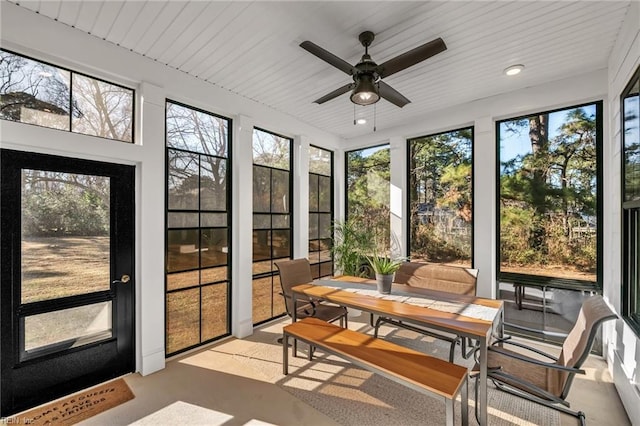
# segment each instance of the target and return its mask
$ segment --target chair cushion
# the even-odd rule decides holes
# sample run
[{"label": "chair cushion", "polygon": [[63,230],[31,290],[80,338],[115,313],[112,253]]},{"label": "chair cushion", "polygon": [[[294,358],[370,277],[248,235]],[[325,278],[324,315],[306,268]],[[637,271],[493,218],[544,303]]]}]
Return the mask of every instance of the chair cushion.
[{"label": "chair cushion", "polygon": [[477,270],[445,265],[414,262],[405,262],[400,267],[395,276],[394,283],[399,284],[403,284],[416,287],[448,292],[457,294],[476,295]]}]

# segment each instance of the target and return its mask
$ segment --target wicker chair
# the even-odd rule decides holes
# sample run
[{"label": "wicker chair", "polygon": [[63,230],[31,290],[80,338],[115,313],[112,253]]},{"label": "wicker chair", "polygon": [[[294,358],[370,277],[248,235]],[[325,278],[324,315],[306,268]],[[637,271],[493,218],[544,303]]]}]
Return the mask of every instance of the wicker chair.
[{"label": "wicker chair", "polygon": [[[584,424],[585,413],[570,410],[566,398],[576,373],[585,375],[585,371],[580,368],[588,356],[599,326],[602,322],[618,318],[600,295],[588,298],[583,304],[575,324],[563,343],[561,352],[557,358],[540,350],[512,341],[508,338],[496,340],[488,350],[488,376],[500,390],[525,398],[576,417]],[[538,354],[550,361],[544,361],[528,356],[528,354]],[[514,351],[506,348],[507,344],[515,346],[520,350]]]},{"label": "wicker chair", "polygon": [[[291,318],[294,311],[292,292],[292,287],[301,284],[309,283],[313,280],[310,265],[306,258],[275,262],[280,274],[281,294],[284,298],[287,313]],[[298,296],[296,302],[296,310],[297,318],[314,317],[329,322],[333,322],[339,319],[341,327],[347,327],[347,311],[346,307],[324,304],[319,301],[307,299],[302,296]]]}]

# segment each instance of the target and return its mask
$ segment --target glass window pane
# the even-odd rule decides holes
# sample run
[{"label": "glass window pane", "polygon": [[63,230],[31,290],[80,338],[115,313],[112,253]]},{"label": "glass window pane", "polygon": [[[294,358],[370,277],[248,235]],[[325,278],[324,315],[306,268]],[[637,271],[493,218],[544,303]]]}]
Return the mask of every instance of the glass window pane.
[{"label": "glass window pane", "polygon": [[506,272],[592,281],[596,281],[598,251],[597,244],[598,215],[597,208],[598,178],[598,138],[596,122],[598,103],[551,112],[543,112],[519,119],[498,122],[500,167],[499,188],[500,272]]},{"label": "glass window pane", "polygon": [[200,274],[197,270],[188,272],[167,274],[167,290],[172,290],[199,285],[200,279]]},{"label": "glass window pane", "polygon": [[270,169],[263,167],[253,166],[253,212],[264,212],[269,213],[271,208],[270,205],[271,190],[270,173]]},{"label": "glass window pane", "polygon": [[624,153],[624,196],[626,201],[640,200],[640,97],[639,93],[640,89],[640,80],[636,80],[635,84],[631,88],[630,93],[623,99],[623,115],[624,119],[623,123]]},{"label": "glass window pane", "polygon": [[275,316],[280,315],[286,313],[286,309],[284,297],[282,294],[282,290],[280,280],[280,276],[278,275],[272,276],[273,280],[272,296],[273,304],[273,311],[272,315]]},{"label": "glass window pane", "polygon": [[271,231],[253,231],[253,261],[264,260],[271,258]]},{"label": "glass window pane", "polygon": [[326,176],[331,176],[332,172],[331,168],[332,164],[332,152],[327,150],[311,146],[310,145],[309,152],[309,172]]},{"label": "glass window pane", "polygon": [[197,344],[200,342],[200,288],[169,293],[167,293],[167,319],[166,342],[166,349],[167,353],[172,353]]},{"label": "glass window pane", "polygon": [[167,227],[170,228],[189,228],[198,227],[198,213],[169,213]]},{"label": "glass window pane", "polygon": [[278,170],[272,170],[272,188],[271,211],[273,213],[289,213],[289,190],[290,186],[289,177],[289,172]]},{"label": "glass window pane", "polygon": [[201,267],[206,267],[226,265],[227,264],[228,242],[228,232],[226,228],[219,229],[201,229]]},{"label": "glass window pane", "polygon": [[229,332],[227,324],[228,312],[228,301],[227,297],[228,291],[228,284],[218,284],[206,286],[202,288],[202,315],[201,320],[202,338],[203,342],[223,335]]},{"label": "glass window pane", "polygon": [[272,318],[272,298],[273,294],[272,287],[272,277],[262,278],[252,280],[252,308],[253,322],[256,323]]},{"label": "glass window pane", "polygon": [[199,230],[168,230],[168,251],[167,268],[168,272],[181,271],[198,268],[199,266],[199,260],[200,250],[198,238]]},{"label": "glass window pane", "polygon": [[319,238],[318,217],[319,215],[316,213],[310,213],[309,216],[309,239],[311,240],[315,240]]},{"label": "glass window pane", "polygon": [[309,211],[314,212],[318,211],[318,176],[310,173],[309,178]]},{"label": "glass window pane", "polygon": [[228,266],[219,267],[206,269],[201,269],[201,283],[204,284],[211,283],[228,280],[229,279],[228,272]]},{"label": "glass window pane", "polygon": [[167,102],[166,111],[166,116],[167,146],[180,149],[221,157],[227,157],[228,134],[229,120],[184,106],[169,102]]},{"label": "glass window pane", "polygon": [[253,228],[256,229],[270,229],[271,227],[271,215],[266,214],[254,214],[253,217]]},{"label": "glass window pane", "polygon": [[411,214],[410,254],[413,260],[420,260],[437,263],[451,263],[471,267],[472,237],[472,127],[458,130],[421,137],[409,141],[410,161],[409,203]]},{"label": "glass window pane", "polygon": [[201,213],[200,216],[201,223],[200,224],[201,227],[227,227],[227,219],[228,213]]},{"label": "glass window pane", "polygon": [[254,129],[253,134],[253,163],[257,164],[286,170],[290,170],[290,159],[291,139],[282,137],[259,129]]},{"label": "glass window pane", "polygon": [[168,209],[197,210],[199,207],[198,193],[199,177],[198,173],[199,167],[199,157],[198,155],[172,150],[168,150],[168,166],[169,170],[168,191]]},{"label": "glass window pane", "polygon": [[331,206],[332,196],[331,198],[332,190],[332,179],[329,177],[320,176],[318,184],[319,184],[318,191],[319,200],[318,205],[318,210],[322,212],[331,212]]},{"label": "glass window pane", "polygon": [[332,229],[331,225],[332,219],[332,214],[319,214],[319,223],[318,227],[319,233],[319,238],[332,238]]},{"label": "glass window pane", "polygon": [[109,177],[24,169],[22,173],[22,255],[22,280],[21,303],[26,303],[100,291],[110,289],[110,181]]},{"label": "glass window pane", "polygon": [[227,188],[226,169],[227,161],[216,157],[200,156],[201,165],[200,172],[200,182],[201,188],[200,197],[200,210],[209,210],[226,211],[226,194]]},{"label": "glass window pane", "polygon": [[69,130],[70,86],[70,72],[8,52],[0,50],[0,118],[62,130]]},{"label": "glass window pane", "polygon": [[25,317],[25,334],[25,351],[30,351],[58,343],[66,343],[61,350],[84,345],[112,337],[112,302],[109,301],[35,315]]},{"label": "glass window pane", "polygon": [[371,230],[376,233],[379,253],[387,252],[390,246],[389,240],[390,230],[390,151],[389,144],[355,151],[347,152],[346,188],[347,200],[347,219],[358,218],[358,222],[366,229]]},{"label": "glass window pane", "polygon": [[290,238],[291,232],[288,230],[276,230],[272,231],[273,237],[272,246],[273,254],[273,258],[280,258],[290,256],[291,252],[291,243]]},{"label": "glass window pane", "polygon": [[256,262],[255,260],[252,266],[252,274],[255,275],[272,272],[276,270],[276,268],[271,260],[266,260],[268,261],[262,261]]},{"label": "glass window pane", "polygon": [[290,221],[289,223],[290,216],[288,215],[272,215],[272,224],[273,228],[289,228],[290,226]]},{"label": "glass window pane", "polygon": [[128,142],[132,141],[134,91],[123,87],[78,74],[74,73],[72,79],[72,103],[73,107],[72,122],[72,131],[74,132]]}]

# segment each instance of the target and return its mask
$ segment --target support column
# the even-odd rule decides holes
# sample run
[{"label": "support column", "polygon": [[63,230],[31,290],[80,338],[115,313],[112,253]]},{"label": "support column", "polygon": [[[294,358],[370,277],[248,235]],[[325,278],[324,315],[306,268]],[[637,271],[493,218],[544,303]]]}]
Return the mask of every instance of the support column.
[{"label": "support column", "polygon": [[253,216],[253,133],[254,121],[249,117],[240,115],[233,120],[232,167],[232,214],[233,218],[232,229],[232,254],[231,329],[234,336],[240,338],[253,334],[252,308],[252,258],[253,248],[252,244]]},{"label": "support column", "polygon": [[166,181],[164,165],[165,161],[165,93],[163,88],[147,83],[140,84],[138,104],[142,106],[136,139],[142,142],[143,156],[144,160],[136,165],[136,227],[138,234],[136,238],[137,277],[136,300],[136,359],[137,369],[143,376],[165,368],[165,306],[164,247],[164,222],[165,202],[164,197]]},{"label": "support column", "polygon": [[474,225],[474,268],[479,270],[477,285],[477,296],[489,298],[496,298],[496,287],[497,280],[496,273],[496,258],[497,254],[496,229],[496,186],[491,182],[496,182],[495,172],[496,168],[496,140],[494,123],[490,116],[475,119],[474,132],[474,167],[473,171],[474,177]]},{"label": "support column", "polygon": [[406,256],[408,252],[406,231],[407,227],[407,185],[406,179],[407,173],[407,166],[406,141],[401,137],[393,137],[389,139],[390,147],[390,243],[391,255],[395,257],[400,256]]},{"label": "support column", "polygon": [[309,147],[309,143],[306,137],[302,136],[296,136],[293,142],[293,168],[292,172],[293,184],[293,194],[291,194],[294,203],[293,212],[293,257],[296,258],[308,257],[309,237],[308,239],[309,219]]}]

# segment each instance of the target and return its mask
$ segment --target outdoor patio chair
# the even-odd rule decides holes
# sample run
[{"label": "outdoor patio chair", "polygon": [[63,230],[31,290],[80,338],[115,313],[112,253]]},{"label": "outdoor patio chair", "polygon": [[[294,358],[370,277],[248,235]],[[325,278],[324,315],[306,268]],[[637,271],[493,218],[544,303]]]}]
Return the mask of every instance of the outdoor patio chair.
[{"label": "outdoor patio chair", "polygon": [[[463,295],[475,296],[478,270],[474,269],[432,263],[414,262],[404,262],[395,275],[394,284],[401,284],[411,287],[428,289]],[[469,339],[454,335],[414,326],[389,318],[379,317],[374,325],[374,337],[378,337],[380,326],[384,324],[406,329],[445,341],[450,344],[449,357],[449,362],[453,362],[456,345],[460,344],[463,358],[467,359],[474,353],[475,343]],[[472,349],[467,351],[467,345]]]},{"label": "outdoor patio chair", "polygon": [[[618,318],[601,296],[597,295],[586,299],[581,308],[576,322],[564,341],[558,358],[539,350],[517,342],[511,341],[509,337],[496,340],[488,349],[488,378],[493,381],[498,389],[533,401],[576,417],[584,424],[586,414],[570,410],[566,398],[576,373],[585,375],[585,371],[580,368],[588,356],[595,338],[599,326],[602,322]],[[520,349],[514,350],[506,349],[506,345],[512,345]],[[547,358],[548,362],[536,358],[534,354]],[[477,380],[476,382],[476,399],[477,397]],[[478,368],[476,364],[474,375]]]},{"label": "outdoor patio chair", "polygon": [[[294,308],[291,288],[301,284],[309,283],[313,281],[309,261],[305,258],[282,261],[275,262],[280,274],[281,294],[285,300],[286,311],[289,316],[293,317]],[[325,304],[315,300],[311,300],[299,294],[296,301],[296,307],[297,319],[301,319],[307,317],[314,317],[329,322],[340,321],[340,326],[346,328],[348,323],[347,316],[347,308],[340,306]]]}]

